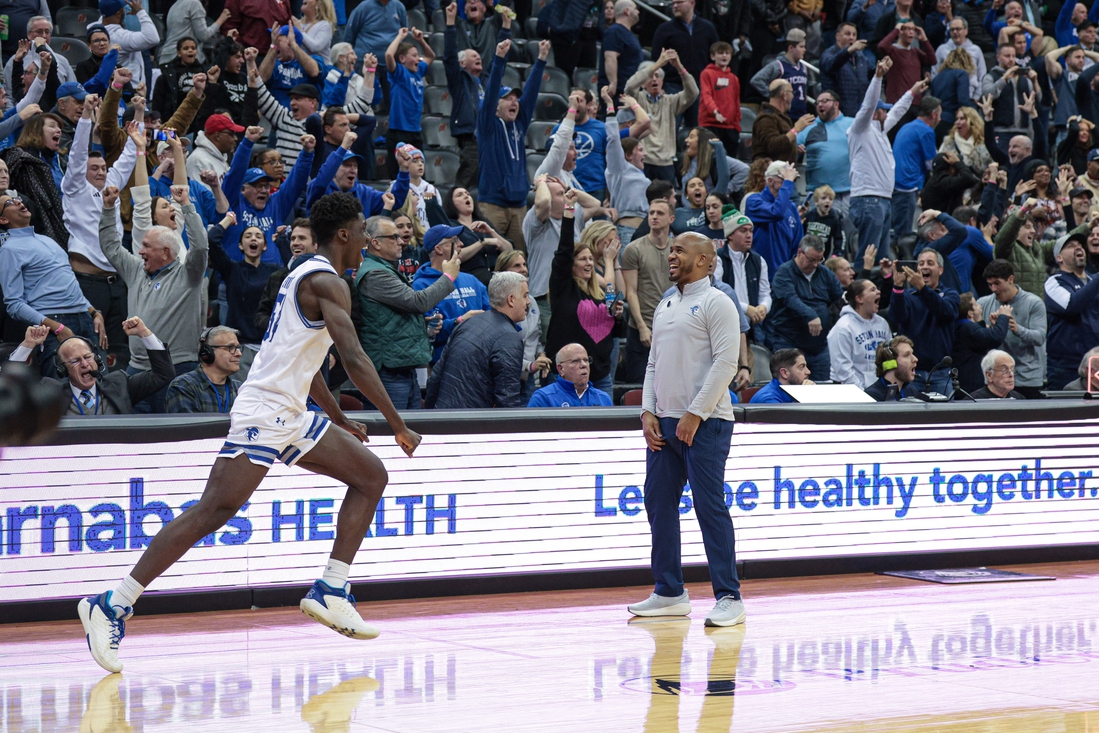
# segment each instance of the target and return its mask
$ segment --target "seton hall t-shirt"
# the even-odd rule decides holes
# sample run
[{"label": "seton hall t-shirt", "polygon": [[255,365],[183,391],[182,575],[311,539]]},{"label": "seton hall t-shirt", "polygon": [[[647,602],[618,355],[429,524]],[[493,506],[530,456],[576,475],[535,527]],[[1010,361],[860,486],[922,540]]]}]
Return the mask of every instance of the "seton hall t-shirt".
[{"label": "seton hall t-shirt", "polygon": [[421,119],[423,108],[424,78],[428,70],[428,64],[421,60],[415,72],[411,72],[398,62],[395,71],[387,74],[391,89],[389,128],[409,132],[421,132]]}]

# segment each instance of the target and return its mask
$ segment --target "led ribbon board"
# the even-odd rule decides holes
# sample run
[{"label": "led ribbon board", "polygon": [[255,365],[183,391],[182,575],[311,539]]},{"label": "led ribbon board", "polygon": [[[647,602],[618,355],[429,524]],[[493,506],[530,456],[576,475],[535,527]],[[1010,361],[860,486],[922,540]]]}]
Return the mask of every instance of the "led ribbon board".
[{"label": "led ribbon board", "polygon": [[[784,559],[1095,543],[1099,536],[1099,419],[1040,423],[861,426],[737,423],[726,473],[725,499],[735,524],[739,559]],[[645,451],[640,430],[427,435],[414,458],[407,459],[388,436],[375,436],[370,446],[384,461],[391,481],[351,573],[355,582],[649,566],[650,536],[643,506]],[[95,593],[121,579],[162,524],[198,500],[223,439],[161,443],[6,448],[0,460],[0,602],[72,597]],[[319,575],[330,550],[337,512],[346,488],[327,478],[276,464],[246,507],[222,529],[207,537],[151,587],[158,590],[309,584]],[[681,503],[684,563],[706,562],[689,487]]]}]

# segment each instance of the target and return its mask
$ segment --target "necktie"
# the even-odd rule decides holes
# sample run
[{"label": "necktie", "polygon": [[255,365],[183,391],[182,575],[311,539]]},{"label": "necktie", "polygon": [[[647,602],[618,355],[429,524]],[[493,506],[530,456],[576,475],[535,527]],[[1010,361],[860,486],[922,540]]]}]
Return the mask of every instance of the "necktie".
[{"label": "necktie", "polygon": [[84,408],[90,408],[92,401],[92,393],[88,390],[82,390],[80,394],[80,399],[82,404]]}]

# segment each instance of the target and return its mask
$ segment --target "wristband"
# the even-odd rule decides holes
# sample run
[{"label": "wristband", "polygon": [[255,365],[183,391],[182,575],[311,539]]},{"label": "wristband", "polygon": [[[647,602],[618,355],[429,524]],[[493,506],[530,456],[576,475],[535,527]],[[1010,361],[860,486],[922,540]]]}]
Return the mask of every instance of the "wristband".
[{"label": "wristband", "polygon": [[634,103],[634,104],[630,106],[631,111],[632,110],[635,110],[639,108],[640,107],[639,103]]},{"label": "wristband", "polygon": [[375,73],[377,67],[364,67],[364,71],[368,73]]},{"label": "wristband", "polygon": [[124,85],[116,83],[117,82],[112,82],[111,86],[114,90],[119,91],[123,89]]},{"label": "wristband", "polygon": [[144,156],[146,155],[146,151],[142,150],[138,150],[136,154],[139,156]]},{"label": "wristband", "polygon": [[577,110],[577,109],[573,107],[569,107],[567,111],[567,113],[572,114],[576,114]]},{"label": "wristband", "polygon": [[54,334],[58,336],[59,336],[64,329],[65,327],[64,325],[59,323],[58,327],[54,330]]},{"label": "wristband", "polygon": [[613,105],[608,105],[607,108],[607,113],[610,114],[614,114],[615,112]]},{"label": "wristband", "polygon": [[456,278],[448,273],[443,273],[452,283],[456,281]]},{"label": "wristband", "polygon": [[904,292],[903,288],[894,287],[892,290],[893,293],[898,294],[903,294]]}]

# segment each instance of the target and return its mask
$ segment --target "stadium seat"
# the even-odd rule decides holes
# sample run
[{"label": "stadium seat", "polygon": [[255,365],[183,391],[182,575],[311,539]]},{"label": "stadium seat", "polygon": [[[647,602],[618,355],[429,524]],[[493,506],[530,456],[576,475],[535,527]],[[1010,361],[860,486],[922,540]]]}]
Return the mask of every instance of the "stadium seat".
[{"label": "stadium seat", "polygon": [[525,25],[526,37],[529,39],[534,39],[538,38],[537,29],[537,16],[532,16],[527,18]]},{"label": "stadium seat", "polygon": [[65,58],[73,66],[91,58],[91,53],[89,48],[85,42],[77,38],[57,36],[51,38],[50,45],[51,49]]},{"label": "stadium seat", "polygon": [[[160,39],[162,41],[167,38],[166,19],[165,21],[166,14],[162,13],[157,13],[155,14],[150,12],[149,15],[151,21],[156,29]],[[82,38],[86,36],[86,28],[83,33],[77,35]],[[156,58],[155,53],[152,58]]]},{"label": "stadium seat", "polygon": [[433,150],[425,152],[425,171],[424,178],[437,186],[444,185],[452,185],[455,180],[460,161],[457,153],[447,150]]},{"label": "stadium seat", "polygon": [[748,386],[739,391],[738,394],[740,404],[745,404],[749,402],[762,387],[763,386]]},{"label": "stadium seat", "polygon": [[508,65],[505,69],[501,85],[513,88],[521,87],[523,82],[518,69],[510,65]]},{"label": "stadium seat", "polygon": [[641,406],[643,399],[643,389],[634,389],[627,392],[623,395],[623,406]]},{"label": "stadium seat", "polygon": [[433,32],[428,37],[429,43],[437,58],[443,58],[444,50],[445,37],[443,33]]},{"label": "stadium seat", "polygon": [[754,359],[754,367],[752,371],[752,381],[756,383],[768,382],[771,378],[770,367],[771,352],[765,347],[759,344],[752,344],[751,347]]},{"label": "stadium seat", "polygon": [[572,88],[571,81],[566,73],[555,67],[547,66],[543,69],[541,85],[539,91],[543,93],[557,94],[567,99]]},{"label": "stadium seat", "polygon": [[533,182],[536,176],[537,171],[547,154],[540,152],[529,152],[528,150],[526,157],[528,178]]},{"label": "stadium seat", "polygon": [[432,30],[441,33],[445,32],[446,22],[445,12],[443,8],[439,8],[432,13]]},{"label": "stadium seat", "polygon": [[591,90],[593,94],[598,94],[598,69],[586,68],[579,67],[574,70],[573,77],[573,86],[579,88],[583,88]]},{"label": "stadium seat", "polygon": [[426,84],[433,86],[440,86],[445,87],[447,83],[444,65],[441,59],[435,59],[429,66],[428,72],[426,76]]},{"label": "stadium seat", "polygon": [[452,99],[448,89],[444,87],[434,87],[430,86],[425,88],[424,93],[424,112],[431,115],[439,115],[449,117],[452,112]]},{"label": "stadium seat", "polygon": [[67,6],[58,9],[53,17],[55,25],[55,32],[56,36],[85,37],[87,33],[87,25],[97,19],[99,15],[98,10],[82,7]]},{"label": "stadium seat", "polygon": [[384,172],[385,170],[387,159],[387,152],[384,146],[382,147],[374,147],[374,167],[376,171]]},{"label": "stadium seat", "polygon": [[[540,41],[536,39],[532,39],[524,42],[516,41],[525,45],[528,61],[533,64],[538,58],[539,45]],[[555,66],[555,57],[551,48],[546,61],[547,67]]]},{"label": "stadium seat", "polygon": [[518,71],[521,79],[525,82],[529,75],[531,64],[524,62],[509,61],[508,66],[509,69],[513,68]]},{"label": "stadium seat", "polygon": [[350,394],[342,393],[340,395],[339,404],[342,411],[361,411],[364,409],[361,401]]},{"label": "stadium seat", "polygon": [[374,135],[378,137],[384,136],[388,130],[388,115],[379,115],[375,118],[377,119]]},{"label": "stadium seat", "polygon": [[423,11],[418,8],[414,8],[407,11],[407,21],[410,28],[415,28],[419,29],[425,33],[429,31],[427,19]]},{"label": "stadium seat", "polygon": [[566,98],[557,94],[547,94],[539,93],[534,118],[535,120],[559,122],[565,115],[568,109],[568,104]]},{"label": "stadium seat", "polygon": [[459,142],[451,135],[449,118],[438,116],[424,116],[422,120],[422,133],[426,148],[441,149],[457,149]]},{"label": "stadium seat", "polygon": [[546,144],[552,137],[554,127],[558,124],[558,120],[546,122],[533,121],[529,127],[526,136],[526,147],[532,150],[542,152],[546,152]]}]

